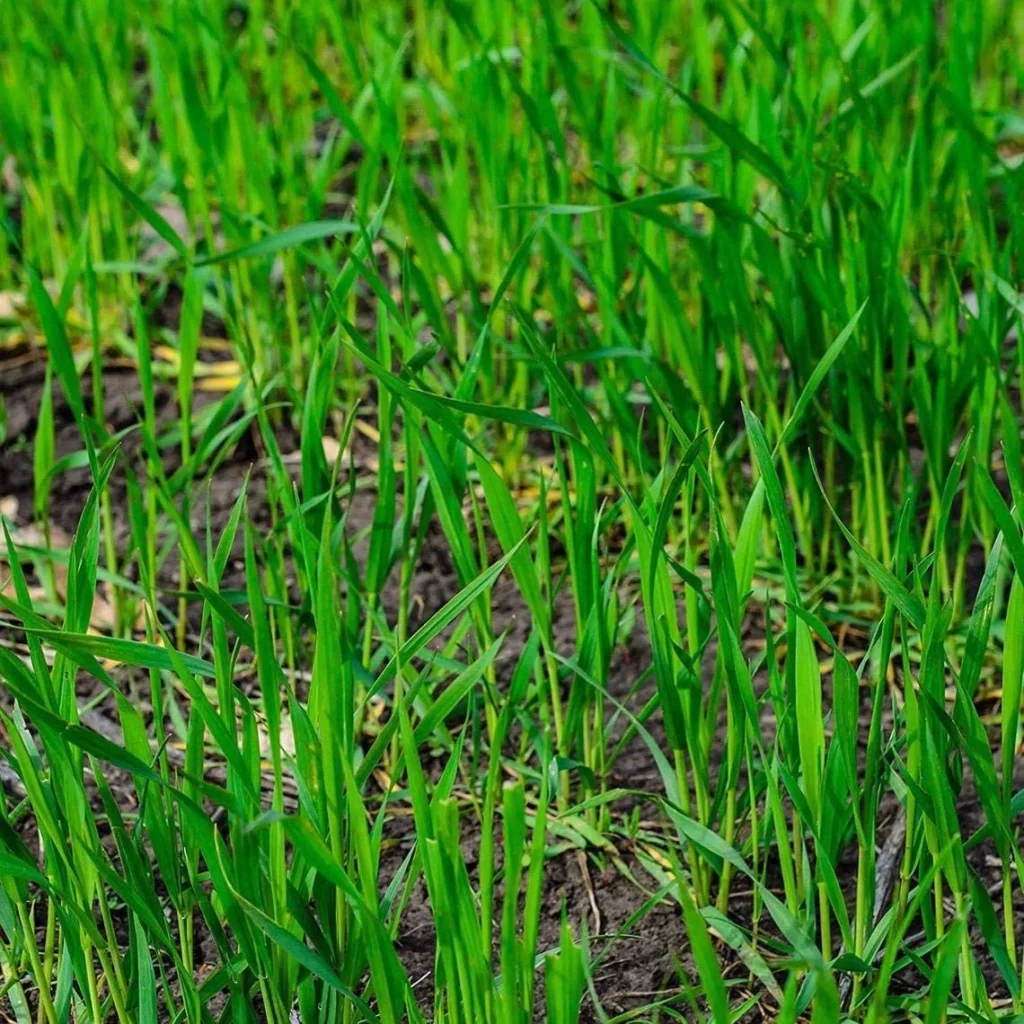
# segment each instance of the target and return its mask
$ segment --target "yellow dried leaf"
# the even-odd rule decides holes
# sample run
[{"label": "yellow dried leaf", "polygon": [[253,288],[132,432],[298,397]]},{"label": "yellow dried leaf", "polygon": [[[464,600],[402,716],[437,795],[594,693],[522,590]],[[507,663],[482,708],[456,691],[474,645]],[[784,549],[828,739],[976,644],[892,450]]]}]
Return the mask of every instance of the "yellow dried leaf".
[{"label": "yellow dried leaf", "polygon": [[232,377],[237,381],[241,374],[241,366],[236,360],[221,360],[211,363],[196,363],[196,377]]},{"label": "yellow dried leaf", "polygon": [[198,391],[219,393],[232,391],[239,383],[240,377],[236,376],[203,376],[197,381],[196,388]]}]

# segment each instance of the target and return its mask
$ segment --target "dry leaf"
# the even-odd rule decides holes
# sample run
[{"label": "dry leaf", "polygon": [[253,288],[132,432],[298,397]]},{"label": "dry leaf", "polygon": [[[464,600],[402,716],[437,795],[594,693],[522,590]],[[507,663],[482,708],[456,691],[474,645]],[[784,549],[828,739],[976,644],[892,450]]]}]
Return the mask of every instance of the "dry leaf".
[{"label": "dry leaf", "polygon": [[[291,719],[289,715],[283,715],[280,725],[279,747],[282,752],[289,757],[295,757],[295,741]],[[269,759],[270,753],[270,737],[264,722],[258,722],[259,742],[261,757],[265,760]]]},{"label": "dry leaf", "polygon": [[17,163],[13,154],[8,154],[0,168],[0,178],[6,191],[12,195],[18,192],[21,186],[21,180],[17,170]]},{"label": "dry leaf", "polygon": [[18,312],[24,305],[24,296],[21,292],[9,291],[0,291],[0,320],[15,320],[18,316]]},{"label": "dry leaf", "polygon": [[355,429],[375,443],[380,444],[380,435],[377,429],[370,424],[357,419],[355,425]]},{"label": "dry leaf", "polygon": [[335,437],[325,436],[322,439],[322,444],[325,457],[329,465],[334,466],[340,453],[340,443]]},{"label": "dry leaf", "polygon": [[242,367],[236,360],[219,360],[214,362],[200,362],[196,364],[195,371],[197,377],[212,377],[229,378],[236,383],[242,374]]},{"label": "dry leaf", "polygon": [[199,378],[196,384],[196,389],[201,392],[211,393],[224,393],[232,391],[239,383],[240,378],[236,376],[204,376]]}]

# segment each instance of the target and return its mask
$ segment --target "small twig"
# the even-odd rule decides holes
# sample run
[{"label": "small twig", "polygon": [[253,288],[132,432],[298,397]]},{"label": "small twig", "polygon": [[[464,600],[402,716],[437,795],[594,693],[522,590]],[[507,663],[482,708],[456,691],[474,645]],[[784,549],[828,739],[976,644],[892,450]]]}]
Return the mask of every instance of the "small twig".
[{"label": "small twig", "polygon": [[[875,868],[875,896],[873,910],[873,926],[877,924],[886,910],[893,892],[904,847],[906,832],[906,812],[901,808],[877,857]],[[840,982],[840,1004],[847,1010],[852,990],[853,976],[845,973]],[[846,952],[845,947],[840,947],[840,955]]]},{"label": "small twig", "polygon": [[577,850],[577,858],[584,884],[588,897],[594,920],[594,935],[601,935],[601,917],[596,898],[588,866],[585,852],[581,850]]},{"label": "small twig", "polygon": [[873,912],[873,924],[877,925],[892,895],[905,842],[906,830],[906,814],[902,808],[896,818],[876,863],[875,880],[876,885]]}]

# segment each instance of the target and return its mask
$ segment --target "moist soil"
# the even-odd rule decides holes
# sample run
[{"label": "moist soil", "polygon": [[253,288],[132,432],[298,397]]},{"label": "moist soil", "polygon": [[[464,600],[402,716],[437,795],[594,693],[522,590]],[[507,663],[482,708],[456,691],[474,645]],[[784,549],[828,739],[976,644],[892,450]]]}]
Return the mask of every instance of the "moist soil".
[{"label": "moist soil", "polygon": [[[609,1017],[658,1000],[674,1000],[696,977],[679,906],[668,898],[644,909],[661,886],[641,864],[642,846],[628,829],[618,827],[609,835],[614,851],[561,849],[545,865],[544,911],[540,929],[540,949],[557,947],[563,912],[578,935],[585,926],[596,962],[593,987]],[[21,528],[31,521],[33,493],[33,444],[44,379],[43,353],[24,349],[0,356],[0,396],[7,415],[7,435],[0,452],[0,508]],[[193,514],[198,537],[204,534],[208,515],[215,538],[226,522],[243,483],[248,479],[249,519],[258,528],[270,528],[259,439],[247,431],[204,485]],[[402,915],[397,948],[424,1006],[431,1006],[435,939],[430,909],[421,880]],[[435,522],[429,532],[411,585],[411,629],[430,618],[459,588],[446,543]],[[498,661],[499,678],[507,679],[532,626],[512,580],[501,578],[493,589],[494,630],[509,630]],[[651,661],[642,620],[615,655],[608,690],[637,712],[651,695],[650,683],[633,693],[636,681]],[[134,368],[114,369],[103,375],[104,417],[109,431],[122,431],[137,422],[142,401]],[[92,483],[87,470],[72,469],[54,478],[50,503],[51,524],[72,536]],[[652,793],[664,791],[657,769],[644,743],[634,738],[611,768],[608,786]],[[381,865],[382,892],[411,847],[412,825],[406,809],[397,807],[388,827]],[[121,732],[111,699],[100,699],[92,679],[78,681],[81,701],[97,699],[83,723],[116,740]],[[53,399],[57,459],[81,449],[78,428],[59,388],[54,385]],[[109,483],[116,545],[124,549],[129,533],[124,465],[118,464]],[[991,845],[983,844],[970,853],[971,864],[999,901],[1000,867]],[[985,820],[970,778],[965,779],[958,806],[964,836],[970,836]],[[358,489],[347,515],[348,529],[355,535],[372,521],[374,501],[372,489]],[[575,627],[569,602],[556,602],[555,640],[568,653],[573,649]],[[750,925],[753,904],[751,892],[734,883],[728,914],[739,925]],[[1008,994],[973,922],[974,937],[993,999]],[[463,819],[462,847],[472,873],[480,840],[479,823],[471,813]],[[764,644],[764,610],[754,606],[745,627],[744,646],[752,653]],[[614,805],[614,821],[620,825],[630,811],[658,829],[654,807],[626,799]],[[178,419],[173,387],[162,387],[157,394],[157,418],[167,426]],[[356,433],[355,470],[371,478],[375,449]],[[145,681],[126,669],[118,681],[148,714]],[[222,585],[226,589],[245,589],[240,547],[230,560]],[[840,884],[852,901],[857,861],[850,855],[840,863]],[[129,807],[135,799],[131,781],[113,769],[107,780]],[[892,798],[880,811],[879,843],[883,843],[899,812]],[[12,620],[0,614],[0,644],[17,645],[22,637]],[[0,757],[0,777],[9,805],[17,795],[18,782]],[[747,970],[723,951],[727,980],[737,980],[742,994]],[[897,977],[893,989],[911,991],[923,980],[910,968]],[[277,439],[284,455],[296,451],[297,437],[284,425]],[[177,590],[175,563],[168,561],[161,583],[169,593]],[[138,454],[138,441],[129,432],[121,446],[125,462]],[[746,1020],[770,1019],[771,999],[764,999]],[[394,584],[382,597],[384,612],[392,613],[398,589]],[[657,714],[647,724],[652,736],[667,749]],[[31,819],[23,822],[23,838],[36,850]],[[762,725],[768,745],[775,728],[767,712]],[[200,934],[196,949],[209,949],[212,964],[216,948]],[[86,404],[91,407],[91,380],[81,378]],[[713,745],[712,762],[721,763],[721,735]],[[865,692],[861,735],[867,734],[868,698]],[[168,449],[165,470],[174,471],[177,456]],[[197,605],[189,614],[190,630],[198,631]],[[1018,930],[1024,928],[1024,907],[1017,905]],[[777,890],[779,881],[769,870],[766,883]],[[584,1019],[595,1017],[589,1000],[585,1002]],[[0,701],[9,706],[10,699],[0,686]],[[197,404],[217,398],[199,394]]]}]

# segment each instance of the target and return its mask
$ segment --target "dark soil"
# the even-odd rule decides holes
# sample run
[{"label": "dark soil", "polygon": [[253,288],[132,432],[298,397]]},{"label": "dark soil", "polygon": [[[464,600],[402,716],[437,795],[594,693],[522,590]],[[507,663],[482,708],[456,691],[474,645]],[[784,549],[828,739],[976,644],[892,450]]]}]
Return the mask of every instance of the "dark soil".
[{"label": "dark soil", "polygon": [[[660,885],[644,871],[634,839],[622,828],[610,837],[616,849],[615,859],[606,852],[565,850],[552,857],[546,866],[545,909],[540,938],[541,949],[557,946],[562,908],[576,930],[586,925],[593,954],[600,957],[593,983],[609,1016],[674,995],[695,976],[678,905],[666,899],[624,927]],[[16,526],[24,526],[31,518],[33,477],[32,448],[45,369],[39,352],[25,350],[0,359],[0,395],[8,414],[7,442],[0,446],[0,498],[17,500]],[[203,535],[208,510],[215,537],[226,520],[244,480],[249,475],[249,518],[258,528],[269,528],[259,441],[247,433],[193,500],[197,536]],[[434,938],[431,912],[421,882],[404,912],[398,938],[398,951],[426,1004],[430,1001],[434,961]],[[435,524],[425,546],[412,584],[413,629],[436,611],[459,589],[447,546]],[[499,660],[499,677],[506,679],[531,629],[530,619],[510,578],[500,580],[493,590],[494,630],[510,630]],[[134,425],[142,402],[134,369],[113,369],[104,376],[105,421],[115,431]],[[70,470],[54,479],[51,502],[52,523],[71,536],[92,483],[87,470]],[[663,791],[657,770],[644,744],[635,738],[612,768],[610,785],[656,793]],[[610,688],[615,699],[626,699],[651,657],[640,625],[615,657]],[[408,850],[411,830],[408,817],[399,814],[391,821],[381,869],[381,886],[386,887]],[[53,392],[58,459],[81,448],[78,429],[59,389]],[[118,466],[111,481],[116,543],[123,548],[129,535],[124,469]],[[375,498],[371,489],[361,489],[348,510],[348,527],[354,535],[371,521]],[[983,813],[968,778],[958,805],[965,837],[983,823]],[[90,710],[85,724],[118,739],[119,727],[109,699]],[[558,604],[555,631],[558,644],[571,652],[575,628],[571,607],[567,601]],[[974,851],[970,860],[990,888],[999,884],[999,867],[985,844]],[[749,924],[752,903],[749,892],[737,883],[729,914],[738,924]],[[471,870],[479,843],[479,824],[468,814],[463,825],[463,845]],[[754,609],[743,641],[752,651],[763,643],[763,614]],[[159,393],[158,416],[167,424],[177,419],[173,387],[165,387]],[[244,589],[240,553],[235,552],[222,587]],[[147,699],[142,681],[124,673],[124,688],[144,707]],[[0,643],[17,644],[21,633],[0,614]],[[134,800],[132,784],[112,771],[110,781],[119,797]],[[985,955],[992,996],[1006,993],[990,958]],[[882,811],[879,843],[897,811],[894,801]],[[138,442],[129,433],[122,446],[126,463],[136,457]],[[840,880],[846,892],[853,893],[855,859],[846,858],[849,874]],[[630,701],[636,712],[653,691],[649,681]],[[645,822],[659,829],[653,807],[636,805]],[[297,440],[283,427],[280,440],[283,452],[293,451]],[[161,582],[171,592],[178,586],[172,561]],[[664,738],[657,715],[648,723],[651,734],[661,743]],[[382,596],[386,611],[397,599],[397,583]],[[364,452],[356,447],[356,463],[375,454],[363,440]],[[738,961],[728,968],[732,977],[743,978],[746,971]],[[92,698],[91,680],[83,680],[82,700]],[[625,800],[616,809],[618,819],[636,803]],[[774,724],[768,715],[763,725],[766,737],[774,735]],[[91,403],[91,381],[82,379],[86,403]],[[175,469],[174,449],[167,451],[167,471]],[[908,987],[921,981],[908,971],[903,979]],[[16,784],[8,771],[0,780],[8,787]],[[630,870],[631,881],[613,859]],[[30,827],[24,836],[35,847]],[[768,1010],[769,999],[752,1021]]]}]

